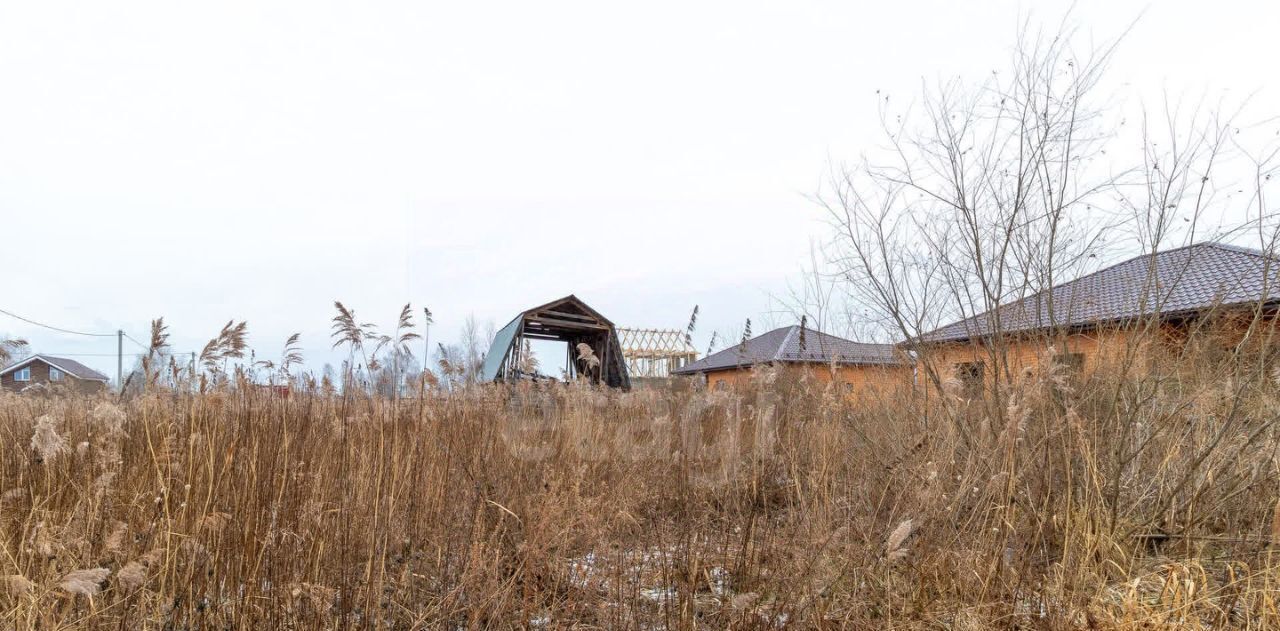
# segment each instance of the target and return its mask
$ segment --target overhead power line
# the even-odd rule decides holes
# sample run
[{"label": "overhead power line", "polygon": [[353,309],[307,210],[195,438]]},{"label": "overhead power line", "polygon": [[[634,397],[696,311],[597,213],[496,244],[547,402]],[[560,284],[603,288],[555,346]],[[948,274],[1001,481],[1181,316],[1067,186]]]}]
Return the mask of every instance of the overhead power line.
[{"label": "overhead power line", "polygon": [[[117,357],[118,353],[69,353],[53,351],[41,351],[38,355],[45,355],[53,357]],[[127,356],[144,356],[148,353],[123,353]]]},{"label": "overhead power line", "polygon": [[113,337],[117,335],[116,333],[91,333],[71,330],[46,324],[41,322],[35,321],[0,308],[0,313],[37,326],[56,331],[69,334],[93,337]]},{"label": "overhead power line", "polygon": [[[124,376],[123,359],[126,354],[123,350],[123,339],[127,338],[147,353],[128,353],[129,356],[143,356],[150,355],[152,349],[147,345],[140,342],[120,329],[112,333],[95,333],[73,330],[44,323],[22,316],[4,309],[0,309],[0,313],[30,324],[50,330],[66,334],[90,337],[99,337],[104,338],[117,337],[117,351],[114,355],[117,359],[117,385],[122,384]],[[59,353],[56,355],[90,357],[108,357],[112,354],[101,353]],[[192,353],[193,359],[196,354]],[[47,354],[57,356],[51,353]]]},{"label": "overhead power line", "polygon": [[149,346],[143,344],[130,336],[126,333],[121,332],[125,338],[129,340],[150,353],[150,350]]}]

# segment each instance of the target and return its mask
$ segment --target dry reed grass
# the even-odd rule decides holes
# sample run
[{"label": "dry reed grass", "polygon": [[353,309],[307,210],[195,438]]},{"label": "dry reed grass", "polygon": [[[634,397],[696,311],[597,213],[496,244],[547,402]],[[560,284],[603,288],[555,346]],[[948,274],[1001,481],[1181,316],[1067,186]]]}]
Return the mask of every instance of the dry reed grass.
[{"label": "dry reed grass", "polygon": [[777,370],[762,370],[738,391],[708,392],[682,386],[621,394],[577,386],[474,387],[395,400],[353,393],[300,392],[287,399],[229,383],[203,393],[155,391],[127,400],[0,395],[0,435],[9,447],[0,453],[0,620],[8,628],[811,628],[1260,629],[1277,627],[1277,444],[1273,422],[1280,412],[1280,387],[1259,367],[1183,357],[1193,368],[1161,380],[1102,371],[1080,384],[1053,373],[1020,375],[999,411],[981,401],[956,401],[947,420],[923,391],[851,402],[839,388]]}]

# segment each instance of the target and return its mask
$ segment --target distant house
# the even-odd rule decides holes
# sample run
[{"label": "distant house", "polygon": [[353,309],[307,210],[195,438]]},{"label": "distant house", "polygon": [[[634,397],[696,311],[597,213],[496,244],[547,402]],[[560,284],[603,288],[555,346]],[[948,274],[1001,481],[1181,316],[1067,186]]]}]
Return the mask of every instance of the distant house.
[{"label": "distant house", "polygon": [[991,364],[992,348],[999,349],[1001,367],[1011,372],[1039,367],[1050,361],[1059,362],[1074,371],[1090,372],[1110,360],[1118,359],[1136,342],[1136,359],[1149,363],[1180,349],[1190,333],[1213,318],[1249,321],[1255,307],[1272,318],[1280,301],[1280,260],[1257,250],[1216,243],[1203,243],[1139,256],[924,334],[912,344],[945,381],[953,379],[975,394],[999,372]]},{"label": "distant house", "polygon": [[688,364],[671,372],[677,375],[704,375],[709,388],[722,388],[750,377],[750,369],[759,365],[776,365],[793,372],[806,373],[822,381],[837,381],[854,393],[864,393],[874,390],[886,391],[910,385],[912,377],[912,363],[895,345],[861,343],[793,325],[773,330]]},{"label": "distant house", "polygon": [[37,354],[18,361],[0,370],[0,388],[10,391],[19,392],[35,387],[63,386],[82,392],[95,392],[107,389],[108,377],[74,360],[63,358]]}]

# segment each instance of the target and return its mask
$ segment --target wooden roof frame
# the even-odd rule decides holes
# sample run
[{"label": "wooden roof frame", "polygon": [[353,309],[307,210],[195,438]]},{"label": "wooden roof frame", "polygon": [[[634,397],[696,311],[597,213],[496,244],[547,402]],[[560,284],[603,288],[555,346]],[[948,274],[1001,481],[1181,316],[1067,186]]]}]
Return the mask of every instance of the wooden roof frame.
[{"label": "wooden roof frame", "polygon": [[696,360],[698,353],[689,341],[689,336],[686,331],[674,329],[631,328],[623,327],[618,329],[623,352],[631,377],[660,378],[670,377],[674,371]]}]

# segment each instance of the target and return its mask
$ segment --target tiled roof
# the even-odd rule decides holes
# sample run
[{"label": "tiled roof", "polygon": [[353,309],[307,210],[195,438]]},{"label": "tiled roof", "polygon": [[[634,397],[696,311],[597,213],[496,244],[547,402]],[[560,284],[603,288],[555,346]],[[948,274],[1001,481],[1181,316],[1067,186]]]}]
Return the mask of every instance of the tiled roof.
[{"label": "tiled roof", "polygon": [[108,377],[74,360],[59,357],[37,354],[15,362],[0,370],[0,374],[6,373],[38,360],[53,366],[74,377],[85,380],[108,381]]},{"label": "tiled roof", "polygon": [[988,335],[997,328],[1006,333],[1038,330],[1053,327],[1080,327],[1128,320],[1141,316],[1160,314],[1170,316],[1273,299],[1279,295],[1275,284],[1280,281],[1280,260],[1256,250],[1217,243],[1202,243],[1137,257],[975,316],[942,327],[919,337],[922,342],[958,341]]},{"label": "tiled roof", "polygon": [[794,325],[773,330],[748,340],[743,344],[737,344],[675,370],[674,374],[687,374],[744,367],[760,363],[783,362],[803,362],[878,365],[892,365],[902,363],[895,347],[889,344],[871,344],[855,342],[809,329],[802,331],[800,327]]}]

